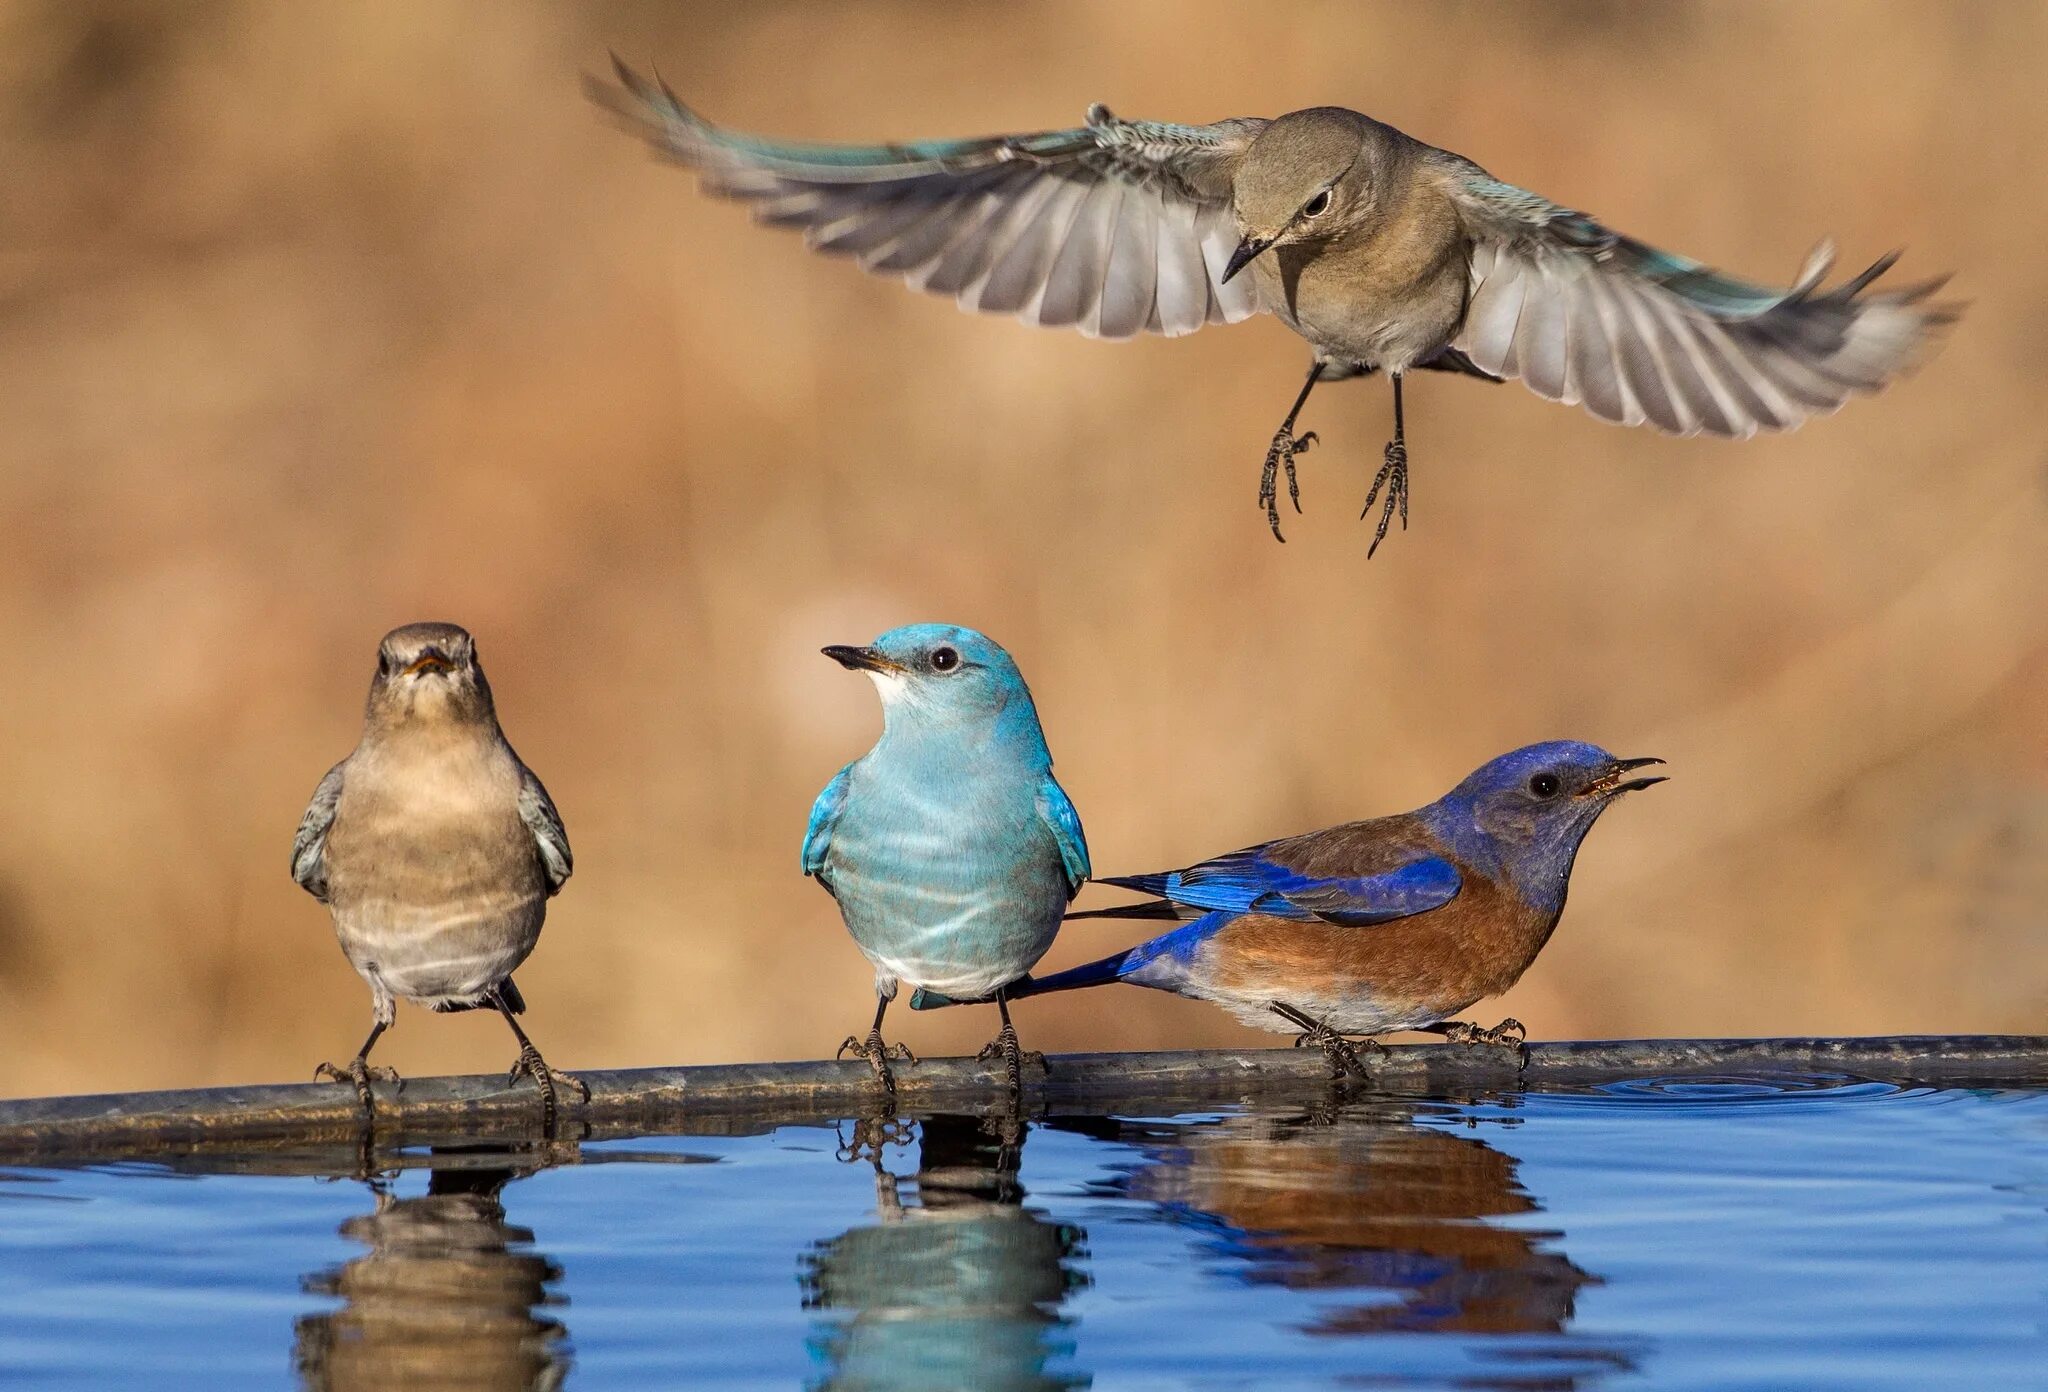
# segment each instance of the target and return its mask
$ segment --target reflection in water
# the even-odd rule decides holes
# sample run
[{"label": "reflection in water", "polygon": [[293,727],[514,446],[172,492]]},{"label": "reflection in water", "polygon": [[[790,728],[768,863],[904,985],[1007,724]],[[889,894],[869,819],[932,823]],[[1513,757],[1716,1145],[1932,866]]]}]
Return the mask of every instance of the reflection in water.
[{"label": "reflection in water", "polygon": [[[1356,1103],[1330,1114],[1230,1118],[1196,1123],[1053,1122],[1092,1135],[1139,1146],[1146,1160],[1106,1186],[1115,1194],[1156,1204],[1177,1219],[1212,1233],[1226,1275],[1246,1283],[1342,1294],[1303,1328],[1312,1335],[1564,1336],[1578,1290],[1599,1280],[1553,1249],[1563,1234],[1493,1220],[1537,1212],[1540,1206],[1517,1180],[1516,1160],[1475,1137],[1416,1123],[1411,1107]],[[1521,1337],[1467,1346],[1467,1352],[1505,1365],[1460,1377],[1461,1385],[1564,1388],[1635,1365],[1630,1350],[1589,1340]]]},{"label": "reflection in water", "polygon": [[532,1232],[507,1224],[498,1193],[520,1170],[451,1168],[435,1170],[426,1195],[398,1200],[379,1189],[375,1211],[344,1222],[340,1233],[371,1248],[367,1254],[304,1281],[305,1290],[344,1298],[342,1309],[297,1320],[295,1364],[305,1386],[314,1389],[556,1389],[569,1367],[563,1327],[535,1311],[554,1300],[546,1288],[562,1275],[557,1265],[530,1250]]},{"label": "reflection in water", "polygon": [[1086,1284],[1084,1232],[1025,1208],[1018,1173],[1024,1133],[1020,1122],[986,1123],[972,1116],[934,1116],[921,1122],[914,1204],[905,1204],[901,1179],[883,1168],[872,1122],[863,1124],[876,1172],[879,1220],[817,1244],[803,1259],[801,1274],[806,1306],[839,1315],[818,1324],[809,1343],[826,1370],[812,1385],[822,1389],[975,1389],[979,1392],[1047,1392],[1088,1386],[1088,1376],[1054,1366],[1074,1352],[1069,1323],[1058,1311],[1070,1293]]}]

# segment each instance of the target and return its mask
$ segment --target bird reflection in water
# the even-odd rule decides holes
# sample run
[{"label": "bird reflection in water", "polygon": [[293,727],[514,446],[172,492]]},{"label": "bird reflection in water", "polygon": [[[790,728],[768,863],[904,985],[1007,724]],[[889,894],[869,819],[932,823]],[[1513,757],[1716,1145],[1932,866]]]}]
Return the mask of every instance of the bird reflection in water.
[{"label": "bird reflection in water", "polygon": [[570,1366],[564,1328],[537,1310],[560,1300],[547,1289],[563,1274],[551,1260],[530,1250],[533,1233],[507,1223],[499,1195],[506,1183],[530,1169],[447,1167],[433,1170],[426,1195],[400,1199],[378,1186],[375,1210],[344,1222],[340,1233],[371,1248],[367,1254],[304,1281],[307,1292],[342,1297],[343,1308],[297,1320],[295,1365],[309,1389],[475,1389],[556,1389]]},{"label": "bird reflection in water", "polygon": [[1430,1335],[1457,1340],[1458,1385],[1548,1389],[1577,1388],[1635,1367],[1635,1349],[1567,1333],[1580,1289],[1600,1282],[1555,1248],[1563,1234],[1499,1220],[1540,1212],[1540,1205],[1518,1181],[1516,1160],[1478,1138],[1416,1120],[1413,1106],[1357,1102],[1332,1110],[1292,1115],[1246,1115],[1193,1123],[1060,1120],[1051,1124],[1139,1147],[1145,1159],[1108,1186],[1119,1196],[1158,1205],[1171,1218],[1208,1233],[1222,1275],[1249,1284],[1331,1295],[1303,1330],[1311,1336]]},{"label": "bird reflection in water", "polygon": [[857,1122],[855,1141],[840,1154],[874,1164],[878,1220],[819,1243],[803,1257],[800,1274],[807,1308],[833,1313],[818,1323],[809,1342],[824,1370],[810,1385],[817,1389],[973,1389],[977,1392],[1040,1392],[1087,1387],[1092,1379],[1069,1368],[1074,1342],[1060,1306],[1085,1284],[1085,1232],[1073,1225],[1052,1222],[1024,1205],[1019,1170],[1025,1127],[1015,1120],[935,1115],[918,1123],[918,1170],[912,1178],[885,1169],[883,1143],[907,1140],[908,1124],[894,1120]]}]

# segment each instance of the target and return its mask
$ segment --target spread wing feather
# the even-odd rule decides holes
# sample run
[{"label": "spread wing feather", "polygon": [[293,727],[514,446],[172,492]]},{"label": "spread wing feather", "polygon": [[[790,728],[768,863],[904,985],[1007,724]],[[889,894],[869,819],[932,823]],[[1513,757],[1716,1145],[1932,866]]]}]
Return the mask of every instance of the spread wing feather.
[{"label": "spread wing feather", "polygon": [[1176,335],[1248,317],[1260,309],[1252,276],[1221,284],[1221,271],[1237,239],[1228,199],[1235,161],[1266,122],[1246,117],[1200,126],[1122,120],[1097,105],[1081,127],[1028,134],[868,146],[779,142],[717,127],[686,107],[665,84],[614,60],[618,85],[589,80],[588,93],[666,156],[696,171],[707,191],[752,204],[761,222],[801,229],[814,250],[851,257],[867,271],[901,278],[914,288],[954,297],[963,309],[1005,314],[1115,340],[1144,332]]},{"label": "spread wing feather", "polygon": [[1853,394],[1874,392],[1925,358],[1961,308],[1930,299],[1941,280],[1876,293],[1868,288],[1896,259],[1889,255],[1833,291],[1820,286],[1834,259],[1831,246],[1816,248],[1793,286],[1782,289],[1752,284],[1615,232],[1592,218],[1500,181],[1458,156],[1433,151],[1433,169],[1473,242],[1470,301],[1464,325],[1454,344],[1482,369],[1519,379],[1543,397],[1582,406],[1605,421],[1653,426],[1670,433],[1741,437],[1795,427],[1810,416],[1834,411]]}]

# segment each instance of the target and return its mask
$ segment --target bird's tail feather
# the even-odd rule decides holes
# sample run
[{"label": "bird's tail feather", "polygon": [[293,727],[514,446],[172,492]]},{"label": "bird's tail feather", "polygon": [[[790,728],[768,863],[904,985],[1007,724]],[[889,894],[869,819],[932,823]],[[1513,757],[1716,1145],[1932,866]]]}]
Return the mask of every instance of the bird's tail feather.
[{"label": "bird's tail feather", "polygon": [[[1041,979],[1027,976],[1008,985],[1003,993],[1009,1000],[1108,983],[1119,979],[1126,964],[1136,950],[1132,949]],[[986,1003],[989,998],[966,999],[954,997],[925,988],[919,988],[912,994],[909,1004],[912,1010],[928,1010],[958,1005]]]},{"label": "bird's tail feather", "polygon": [[1181,916],[1176,906],[1165,900],[1153,900],[1142,902],[1067,913],[1063,921],[1106,918],[1111,919],[1173,919]]},{"label": "bird's tail feather", "polygon": [[[480,1009],[495,1009],[495,1004],[487,995],[471,1001],[438,1001],[430,1007],[437,1013],[452,1013]],[[527,1006],[514,981],[509,977],[498,987],[508,1009],[514,1014],[525,1014]]]},{"label": "bird's tail feather", "polygon": [[1135,950],[1128,950],[1043,978],[1028,977],[1007,990],[1007,995],[1012,999],[1104,984],[1120,979]]}]

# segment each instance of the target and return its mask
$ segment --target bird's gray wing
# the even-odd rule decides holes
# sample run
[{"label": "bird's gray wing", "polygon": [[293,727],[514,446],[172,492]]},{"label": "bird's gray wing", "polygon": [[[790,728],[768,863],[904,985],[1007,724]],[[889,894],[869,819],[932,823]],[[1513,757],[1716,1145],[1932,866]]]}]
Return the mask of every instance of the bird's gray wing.
[{"label": "bird's gray wing", "polygon": [[1649,423],[1669,433],[1746,437],[1760,430],[1784,430],[1840,407],[1852,394],[1874,392],[1922,359],[1960,307],[1928,301],[1940,280],[1880,293],[1864,293],[1897,257],[1890,254],[1835,290],[1819,288],[1834,258],[1831,244],[1815,248],[1794,286],[1783,289],[1752,284],[1614,232],[1592,218],[1495,179],[1467,160],[1439,152],[1432,166],[1472,241],[1470,302],[1463,328],[1453,344],[1483,370],[1522,381],[1544,398],[1582,406],[1603,420],[1630,425]]},{"label": "bird's gray wing", "polygon": [[544,786],[535,774],[522,766],[522,782],[518,802],[519,815],[535,840],[545,876],[549,896],[556,894],[573,872],[573,857],[563,822]]},{"label": "bird's gray wing", "polygon": [[317,786],[303,815],[294,840],[291,864],[292,878],[303,888],[321,902],[327,902],[328,888],[325,855],[326,843],[342,791],[344,771],[347,762],[345,758],[329,770]]},{"label": "bird's gray wing", "polygon": [[1030,134],[872,146],[783,143],[719,128],[686,108],[666,85],[614,61],[620,87],[589,79],[588,93],[668,157],[697,171],[706,190],[754,204],[759,221],[802,229],[813,250],[851,256],[867,271],[899,277],[915,289],[952,296],[966,310],[1006,314],[1114,340],[1147,331],[1173,336],[1243,319],[1259,310],[1253,276],[1219,282],[1239,236],[1229,205],[1236,161],[1266,121],[1247,117],[1198,126],[1120,120],[1098,104],[1079,128]]}]

